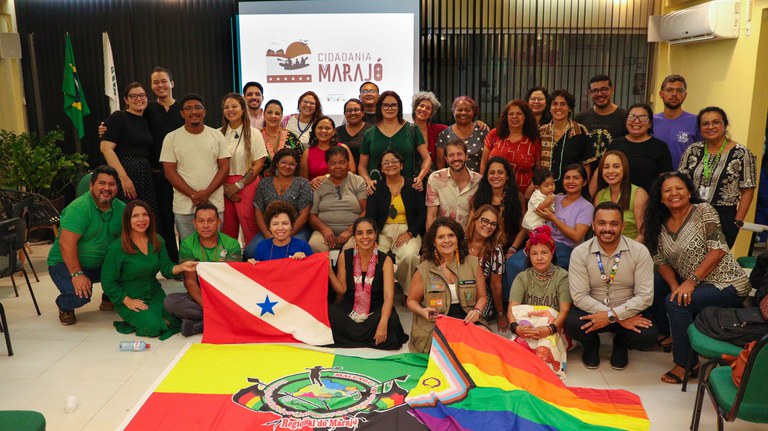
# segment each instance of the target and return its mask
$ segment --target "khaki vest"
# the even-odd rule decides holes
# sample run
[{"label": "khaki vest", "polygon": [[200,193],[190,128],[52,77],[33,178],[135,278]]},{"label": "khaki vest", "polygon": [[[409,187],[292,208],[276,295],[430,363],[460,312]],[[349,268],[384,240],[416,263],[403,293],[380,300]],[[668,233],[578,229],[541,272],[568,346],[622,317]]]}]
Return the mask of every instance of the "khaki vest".
[{"label": "khaki vest", "polygon": [[[430,261],[424,261],[416,267],[422,279],[424,294],[421,305],[430,308],[435,308],[440,314],[447,314],[451,305],[452,298],[448,283],[441,269]],[[467,256],[463,264],[457,266],[455,260],[448,264],[448,269],[457,275],[457,292],[459,296],[459,304],[466,314],[473,309],[477,301],[477,282],[476,278],[479,264],[477,257]],[[412,352],[423,353],[429,353],[435,325],[434,321],[428,320],[414,313],[409,347]],[[487,324],[481,319],[481,324]]]}]

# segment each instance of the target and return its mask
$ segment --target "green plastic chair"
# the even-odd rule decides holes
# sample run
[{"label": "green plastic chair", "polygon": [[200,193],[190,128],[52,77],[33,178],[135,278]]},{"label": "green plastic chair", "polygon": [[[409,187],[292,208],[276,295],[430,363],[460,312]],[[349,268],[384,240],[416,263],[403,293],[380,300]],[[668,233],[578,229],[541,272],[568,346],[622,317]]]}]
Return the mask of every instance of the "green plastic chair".
[{"label": "green plastic chair", "polygon": [[684,376],[681,391],[686,392],[687,388],[687,383],[690,376],[693,365],[693,357],[694,352],[708,359],[720,359],[723,354],[734,356],[738,355],[742,348],[734,344],[718,340],[710,337],[704,334],[697,329],[694,324],[690,324],[687,330],[690,342],[690,348]]},{"label": "green plastic chair", "polygon": [[88,192],[90,188],[90,180],[93,172],[88,172],[82,176],[77,185],[76,190],[76,198]]},{"label": "green plastic chair", "polygon": [[46,422],[44,417],[41,413],[34,411],[0,411],[0,424],[2,424],[2,429],[5,429],[17,431],[45,431],[46,427]]},{"label": "green plastic chair", "polygon": [[732,370],[730,366],[717,366],[725,363],[721,360],[712,360],[702,366],[703,377],[698,389],[696,402],[692,419],[691,430],[697,431],[700,421],[704,392],[708,393],[716,409],[718,431],[723,431],[723,421],[734,422],[737,418],[745,421],[757,423],[768,423],[768,393],[765,389],[765,385],[768,380],[768,334],[759,341],[751,352],[744,370],[740,386],[736,388],[732,379]]}]

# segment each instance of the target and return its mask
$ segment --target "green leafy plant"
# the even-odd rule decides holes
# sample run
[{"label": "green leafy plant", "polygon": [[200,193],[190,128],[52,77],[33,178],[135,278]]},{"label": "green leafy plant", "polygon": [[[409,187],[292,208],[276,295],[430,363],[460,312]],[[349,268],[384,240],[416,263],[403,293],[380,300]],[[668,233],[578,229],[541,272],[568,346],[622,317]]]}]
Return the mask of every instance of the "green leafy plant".
[{"label": "green leafy plant", "polygon": [[5,130],[0,130],[0,186],[8,189],[21,190],[40,194],[52,199],[58,197],[63,189],[88,168],[87,155],[83,154],[65,154],[57,143],[64,139],[64,132],[58,129],[47,133],[41,137],[33,133],[23,133],[19,134]]}]

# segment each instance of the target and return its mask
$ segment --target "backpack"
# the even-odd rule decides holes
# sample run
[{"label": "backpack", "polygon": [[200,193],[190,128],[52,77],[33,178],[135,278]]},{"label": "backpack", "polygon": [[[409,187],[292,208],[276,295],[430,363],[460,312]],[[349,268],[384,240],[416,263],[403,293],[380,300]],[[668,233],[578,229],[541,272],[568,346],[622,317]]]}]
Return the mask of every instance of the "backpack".
[{"label": "backpack", "polygon": [[756,304],[759,304],[768,294],[768,253],[762,253],[757,258],[756,264],[749,276],[751,286],[756,290],[754,299]]},{"label": "backpack", "polygon": [[742,347],[749,342],[759,340],[763,335],[768,334],[768,323],[761,314],[759,307],[745,308],[732,308],[706,307],[694,319],[694,326],[706,336],[722,341],[728,342]]}]

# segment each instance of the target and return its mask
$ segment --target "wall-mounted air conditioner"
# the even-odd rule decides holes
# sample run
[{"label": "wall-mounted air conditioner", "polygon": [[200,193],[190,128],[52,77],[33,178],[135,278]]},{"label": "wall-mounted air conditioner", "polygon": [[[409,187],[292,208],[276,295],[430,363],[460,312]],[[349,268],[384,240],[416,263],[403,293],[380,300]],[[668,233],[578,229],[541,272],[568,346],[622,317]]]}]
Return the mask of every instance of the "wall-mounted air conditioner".
[{"label": "wall-mounted air conditioner", "polygon": [[649,17],[648,36],[648,42],[655,42],[665,41],[674,44],[688,43],[712,40],[738,38],[739,32],[740,10],[740,0],[716,0],[664,15]]}]

